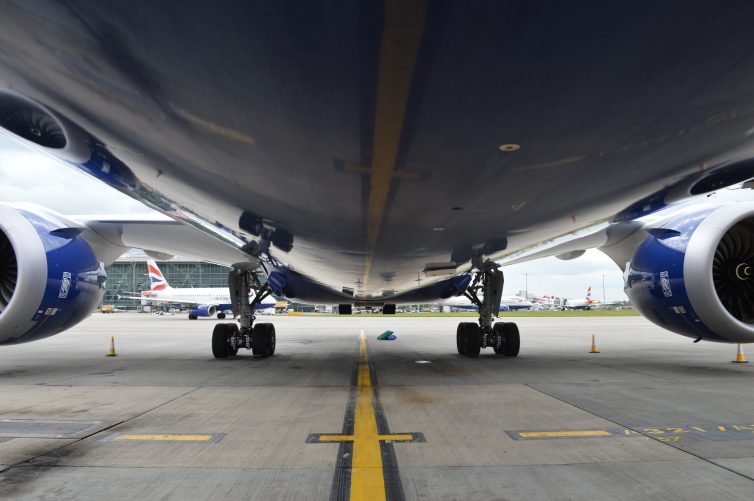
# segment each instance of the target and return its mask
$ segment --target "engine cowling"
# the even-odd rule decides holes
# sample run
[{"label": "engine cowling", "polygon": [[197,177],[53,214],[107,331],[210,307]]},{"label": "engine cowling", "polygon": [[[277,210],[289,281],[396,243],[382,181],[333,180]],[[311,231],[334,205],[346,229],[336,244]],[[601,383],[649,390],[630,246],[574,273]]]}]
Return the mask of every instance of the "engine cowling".
[{"label": "engine cowling", "polygon": [[214,316],[217,310],[216,305],[200,305],[198,306],[194,306],[191,310],[190,314],[199,317],[205,317]]},{"label": "engine cowling", "polygon": [[723,206],[706,206],[671,219],[661,226],[650,229],[648,238],[637,249],[625,269],[625,291],[635,308],[657,325],[687,337],[720,342],[754,342],[754,204],[737,203]]},{"label": "engine cowling", "polygon": [[82,229],[63,217],[50,213],[39,213],[7,205],[0,204],[0,344],[14,344],[32,341],[51,336],[71,327],[90,315],[101,300],[105,290],[105,276],[104,266],[98,259],[91,247],[80,234]]}]

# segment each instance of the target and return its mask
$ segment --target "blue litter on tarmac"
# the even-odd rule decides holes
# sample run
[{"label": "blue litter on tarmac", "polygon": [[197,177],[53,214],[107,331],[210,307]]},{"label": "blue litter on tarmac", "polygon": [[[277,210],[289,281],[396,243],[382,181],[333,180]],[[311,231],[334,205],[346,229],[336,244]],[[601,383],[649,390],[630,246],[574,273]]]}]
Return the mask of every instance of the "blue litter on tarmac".
[{"label": "blue litter on tarmac", "polygon": [[381,334],[376,338],[379,340],[393,340],[397,339],[393,332],[394,331],[387,330]]}]

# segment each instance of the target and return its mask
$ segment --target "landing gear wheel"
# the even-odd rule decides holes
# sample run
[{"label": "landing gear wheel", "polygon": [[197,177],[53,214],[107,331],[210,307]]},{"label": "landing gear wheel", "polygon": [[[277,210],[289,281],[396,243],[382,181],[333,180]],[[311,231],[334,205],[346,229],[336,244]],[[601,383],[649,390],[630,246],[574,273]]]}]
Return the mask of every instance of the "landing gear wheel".
[{"label": "landing gear wheel", "polygon": [[459,354],[464,355],[465,346],[465,342],[462,340],[465,335],[465,327],[466,323],[459,323],[457,329],[457,334],[456,338],[457,344],[457,349]]},{"label": "landing gear wheel", "polygon": [[467,329],[467,343],[466,356],[472,357],[474,358],[479,356],[482,342],[482,338],[481,329],[479,325],[474,323],[470,323]]},{"label": "landing gear wheel", "polygon": [[459,344],[459,353],[471,357],[478,357],[481,349],[482,339],[480,326],[478,324],[470,322],[464,322],[459,324],[457,334],[457,340]]},{"label": "landing gear wheel", "polygon": [[260,323],[253,326],[251,345],[254,357],[265,357],[270,356],[274,353],[276,341],[274,326],[270,323]]},{"label": "landing gear wheel", "polygon": [[226,318],[226,314],[223,312],[218,312],[217,314],[217,318],[221,320],[225,319]]},{"label": "landing gear wheel", "polygon": [[492,346],[496,354],[501,354],[508,357],[515,357],[518,355],[520,347],[520,339],[518,327],[515,323],[509,322],[498,322],[493,327],[493,334],[495,339],[497,340],[497,336],[500,336],[500,344]]},{"label": "landing gear wheel", "polygon": [[[493,345],[493,349],[496,354],[503,354],[504,349],[505,335],[505,322],[498,322],[493,325],[493,338],[495,342]],[[497,343],[499,338],[499,344]]]},{"label": "landing gear wheel", "polygon": [[276,336],[274,326],[273,324],[267,324],[270,326],[271,334],[270,340],[269,343],[269,356],[271,356],[275,353],[276,343]]},{"label": "landing gear wheel", "polygon": [[504,324],[504,339],[502,349],[502,354],[507,357],[515,357],[519,354],[520,346],[520,339],[519,330],[516,323],[509,322]]},{"label": "landing gear wheel", "polygon": [[232,348],[230,342],[231,337],[237,333],[237,324],[227,323],[215,325],[212,336],[212,351],[215,358],[225,358],[237,354],[237,348]]},{"label": "landing gear wheel", "polygon": [[196,320],[198,317],[196,315],[190,314],[188,316],[189,321],[190,320]]}]

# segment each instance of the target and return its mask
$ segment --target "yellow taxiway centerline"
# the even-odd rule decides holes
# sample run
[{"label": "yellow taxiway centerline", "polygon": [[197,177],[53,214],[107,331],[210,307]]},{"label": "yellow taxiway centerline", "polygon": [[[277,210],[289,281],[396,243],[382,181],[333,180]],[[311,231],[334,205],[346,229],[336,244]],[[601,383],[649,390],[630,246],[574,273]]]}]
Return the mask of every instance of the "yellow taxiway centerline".
[{"label": "yellow taxiway centerline", "polygon": [[362,329],[360,336],[360,361],[358,370],[354,421],[353,450],[350,496],[350,501],[371,500],[385,500],[386,496],[384,483],[382,457],[380,447],[380,437],[378,432],[376,416],[373,404],[373,391],[368,362],[365,337]]}]

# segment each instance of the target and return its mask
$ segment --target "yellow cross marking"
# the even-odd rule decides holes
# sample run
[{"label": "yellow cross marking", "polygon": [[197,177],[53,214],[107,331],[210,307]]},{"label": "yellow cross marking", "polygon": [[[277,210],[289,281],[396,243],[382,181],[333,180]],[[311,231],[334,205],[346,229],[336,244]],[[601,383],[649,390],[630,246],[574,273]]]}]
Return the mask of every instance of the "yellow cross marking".
[{"label": "yellow cross marking", "polygon": [[360,354],[355,391],[355,399],[353,413],[353,432],[349,434],[310,434],[307,443],[339,443],[347,442],[352,444],[349,499],[353,501],[364,500],[386,500],[385,481],[381,443],[400,442],[424,442],[423,433],[379,433],[377,421],[378,403],[376,402],[370,374],[365,335],[362,329],[359,339],[359,350]]},{"label": "yellow cross marking", "polygon": [[378,435],[375,437],[359,437],[352,435],[323,435],[319,436],[319,442],[339,442],[354,441],[358,439],[367,439],[371,440],[375,439],[379,441],[413,441],[415,437],[411,434],[388,434],[384,435]]},{"label": "yellow cross marking", "polygon": [[120,435],[113,438],[113,440],[123,440],[146,441],[210,441],[215,437],[212,435],[188,435],[160,434],[135,434],[133,435]]},{"label": "yellow cross marking", "polygon": [[369,369],[365,338],[363,329],[360,334],[360,361],[358,370],[354,424],[350,500],[355,501],[366,499],[382,500],[386,499],[383,474],[383,468],[376,417],[373,405],[373,391]]}]

